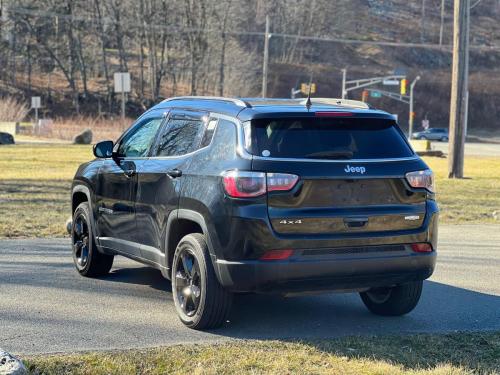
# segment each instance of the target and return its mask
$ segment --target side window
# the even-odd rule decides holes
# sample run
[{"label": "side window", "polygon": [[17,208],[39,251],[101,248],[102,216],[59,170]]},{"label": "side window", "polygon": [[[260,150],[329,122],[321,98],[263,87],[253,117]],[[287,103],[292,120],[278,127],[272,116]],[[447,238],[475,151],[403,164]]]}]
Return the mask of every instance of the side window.
[{"label": "side window", "polygon": [[215,119],[210,119],[210,120],[207,125],[201,142],[200,147],[201,148],[208,146],[210,144],[216,129],[217,124],[217,120]]},{"label": "side window", "polygon": [[147,120],[141,125],[135,129],[129,134],[126,137],[121,143],[118,150],[119,156],[126,157],[143,157],[147,156],[149,150],[154,140],[160,126],[164,118],[153,118],[148,120]]},{"label": "side window", "polygon": [[201,119],[185,118],[174,118],[170,119],[165,129],[165,131],[161,136],[158,149],[157,156],[178,156],[186,154],[196,150],[199,143],[205,127],[204,123]]}]

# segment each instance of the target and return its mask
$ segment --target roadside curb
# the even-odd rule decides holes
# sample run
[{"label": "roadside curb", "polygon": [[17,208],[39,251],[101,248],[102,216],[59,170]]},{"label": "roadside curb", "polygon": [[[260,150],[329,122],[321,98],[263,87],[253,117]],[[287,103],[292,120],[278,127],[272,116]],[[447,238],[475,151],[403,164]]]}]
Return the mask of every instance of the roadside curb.
[{"label": "roadside curb", "polygon": [[0,348],[0,375],[23,375],[27,374],[27,370],[21,360]]}]

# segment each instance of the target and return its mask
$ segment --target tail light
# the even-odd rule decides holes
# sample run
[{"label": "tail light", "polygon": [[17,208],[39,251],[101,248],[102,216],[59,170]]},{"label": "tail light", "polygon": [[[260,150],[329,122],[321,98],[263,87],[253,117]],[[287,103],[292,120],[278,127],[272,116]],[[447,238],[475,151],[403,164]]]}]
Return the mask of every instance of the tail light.
[{"label": "tail light", "polygon": [[425,170],[410,172],[406,174],[406,178],[411,187],[418,188],[424,188],[431,192],[435,192],[434,180],[434,176],[433,172],[429,169]]},{"label": "tail light", "polygon": [[267,173],[267,191],[287,191],[292,189],[296,184],[298,180],[298,176],[297,175],[281,173]]},{"label": "tail light", "polygon": [[432,245],[428,243],[413,243],[415,244],[411,244],[411,247],[414,252],[421,252],[419,253],[426,252],[433,252]]},{"label": "tail light", "polygon": [[231,170],[223,173],[223,181],[225,190],[228,195],[232,197],[243,198],[260,196],[266,193],[266,174],[262,172],[254,172]]},{"label": "tail light", "polygon": [[283,260],[287,259],[293,254],[293,250],[289,249],[284,249],[286,250],[271,250],[264,253],[265,254],[260,257],[260,260]]},{"label": "tail light", "polygon": [[278,173],[269,173],[245,171],[232,170],[222,173],[224,188],[227,194],[232,197],[240,198],[257,197],[263,195],[267,192],[274,191],[287,191],[292,189],[298,181],[298,176],[292,174]]}]

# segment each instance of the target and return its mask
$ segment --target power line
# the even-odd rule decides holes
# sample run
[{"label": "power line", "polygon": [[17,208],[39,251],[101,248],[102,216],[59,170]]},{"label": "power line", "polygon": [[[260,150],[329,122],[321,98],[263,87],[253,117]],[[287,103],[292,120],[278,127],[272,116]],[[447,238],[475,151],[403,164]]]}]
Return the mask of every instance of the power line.
[{"label": "power line", "polygon": [[[296,40],[326,42],[356,45],[365,45],[389,47],[414,48],[440,50],[444,52],[452,52],[452,45],[448,44],[423,43],[382,41],[364,40],[335,37],[312,36],[283,33],[271,33],[272,37],[277,37]],[[8,12],[26,15],[49,18],[56,18],[74,21],[96,23],[99,19],[93,16],[89,15],[84,16],[80,15],[71,15],[39,10],[34,11],[24,8],[14,7],[8,9]],[[172,34],[175,33],[179,34],[198,33],[202,32],[207,33],[221,33],[221,29],[207,28],[189,28],[163,25],[153,24],[147,24],[150,28],[167,31]],[[252,36],[265,37],[266,33],[262,31],[225,31],[224,35],[241,36]],[[486,45],[469,45],[470,50],[491,52],[494,51],[500,51],[500,46],[494,45],[490,46]],[[141,23],[128,22],[119,22],[120,25],[128,28],[132,27],[141,28],[145,26]],[[105,24],[116,24],[116,21],[108,17],[104,17],[100,20]]]}]

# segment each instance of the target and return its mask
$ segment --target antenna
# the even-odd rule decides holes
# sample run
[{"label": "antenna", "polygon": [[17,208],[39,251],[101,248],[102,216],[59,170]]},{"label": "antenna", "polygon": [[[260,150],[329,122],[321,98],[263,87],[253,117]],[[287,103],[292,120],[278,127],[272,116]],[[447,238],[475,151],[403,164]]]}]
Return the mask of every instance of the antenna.
[{"label": "antenna", "polygon": [[307,99],[305,104],[308,111],[309,111],[312,105],[311,98],[312,79],[312,73],[311,71],[309,82],[308,94]]},{"label": "antenna", "polygon": [[311,88],[309,85],[309,90],[307,98],[305,105],[308,111],[309,111],[312,105],[311,98]]}]

